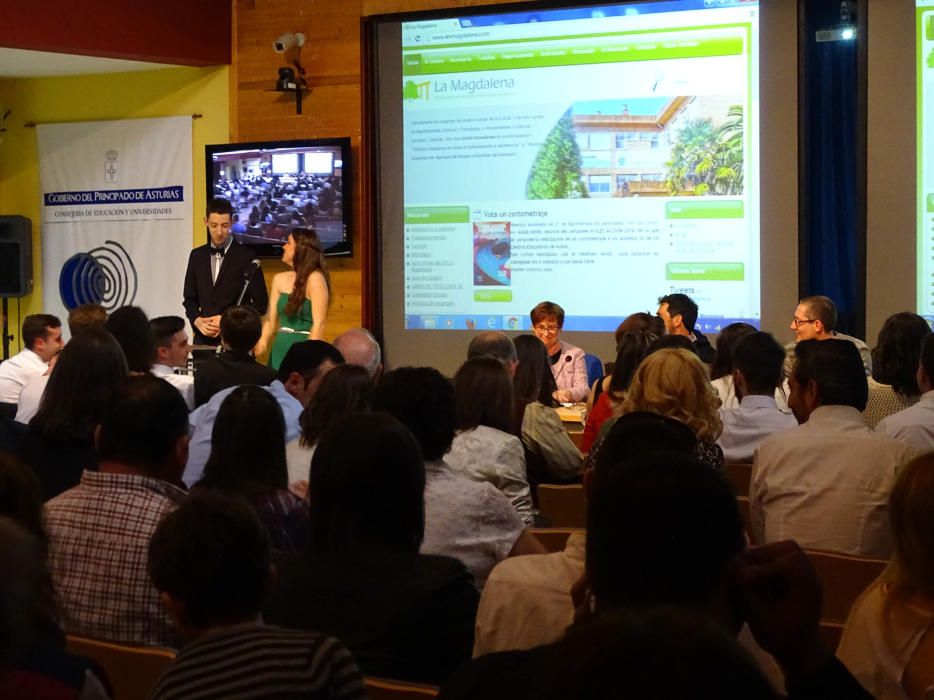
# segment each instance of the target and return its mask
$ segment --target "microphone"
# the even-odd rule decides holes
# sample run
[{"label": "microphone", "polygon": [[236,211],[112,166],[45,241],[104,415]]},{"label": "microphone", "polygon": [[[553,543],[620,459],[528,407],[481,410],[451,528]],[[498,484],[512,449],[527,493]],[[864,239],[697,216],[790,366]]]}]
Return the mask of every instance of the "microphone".
[{"label": "microphone", "polygon": [[245,296],[251,280],[253,273],[257,270],[261,269],[261,263],[259,259],[253,259],[250,264],[250,266],[244,273],[244,282],[235,305],[240,306]]},{"label": "microphone", "polygon": [[261,269],[261,261],[258,259],[253,259],[250,264],[250,268],[249,268],[243,273],[247,277],[251,276],[255,270]]},{"label": "microphone", "polygon": [[561,373],[564,369],[566,365],[572,361],[572,356],[569,354],[564,357],[564,364],[560,366],[558,371],[555,376],[556,380]]}]

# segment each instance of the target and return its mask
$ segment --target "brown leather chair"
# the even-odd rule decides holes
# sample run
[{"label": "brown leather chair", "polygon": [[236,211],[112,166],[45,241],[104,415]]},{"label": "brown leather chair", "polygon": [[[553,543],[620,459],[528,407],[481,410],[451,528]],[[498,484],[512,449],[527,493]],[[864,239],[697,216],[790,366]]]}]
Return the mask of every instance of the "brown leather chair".
[{"label": "brown leather chair", "polygon": [[101,666],[106,673],[115,695],[118,700],[143,700],[149,697],[157,681],[176,655],[175,650],[153,647],[132,647],[86,638],[68,635],[66,639],[66,647],[69,652],[89,658]]}]

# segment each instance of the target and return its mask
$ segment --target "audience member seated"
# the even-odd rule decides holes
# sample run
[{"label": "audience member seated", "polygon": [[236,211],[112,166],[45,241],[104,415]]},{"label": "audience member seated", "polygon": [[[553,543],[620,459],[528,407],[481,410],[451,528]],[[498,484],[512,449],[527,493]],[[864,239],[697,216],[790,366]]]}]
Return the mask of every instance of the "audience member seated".
[{"label": "audience member seated", "polygon": [[513,382],[517,406],[517,421],[521,427],[520,434],[525,454],[527,478],[533,492],[538,483],[567,482],[579,479],[582,461],[580,452],[571,439],[560,417],[554,409],[559,405],[554,398],[555,382],[544,345],[535,335],[524,334],[516,337],[514,343],[518,360]]},{"label": "audience member seated", "polygon": [[445,460],[451,467],[468,478],[491,483],[510,500],[522,520],[528,525],[533,524],[532,501],[526,474],[526,466],[522,442],[514,433],[515,402],[512,382],[506,368],[497,360],[491,357],[477,357],[464,363],[455,375],[455,438]]},{"label": "audience member seated", "polygon": [[732,351],[732,374],[730,386],[738,402],[734,408],[720,407],[720,414],[723,430],[717,442],[723,450],[725,462],[751,462],[757,447],[763,439],[775,433],[797,427],[797,421],[791,413],[781,411],[774,397],[777,387],[783,382],[783,366],[785,355],[783,347],[768,333],[754,331],[739,338]]},{"label": "audience member seated", "polygon": [[431,683],[441,682],[462,662],[470,657],[478,594],[463,563],[448,557],[419,554],[426,525],[425,472],[417,443],[410,433],[391,416],[370,414],[344,418],[323,435],[312,460],[308,495],[310,514],[309,546],[302,552],[277,560],[278,579],[263,615],[269,623],[332,634],[348,646],[365,674]]},{"label": "audience member seated", "polygon": [[921,396],[919,401],[912,406],[892,415],[882,419],[875,429],[879,433],[884,434],[905,442],[920,451],[934,450],[934,334],[929,334],[922,342],[917,378],[918,385]]},{"label": "audience member seated", "polygon": [[425,533],[421,551],[426,554],[446,555],[459,559],[473,575],[480,589],[493,566],[508,556],[544,552],[543,547],[524,529],[522,521],[506,497],[489,483],[475,481],[455,471],[444,459],[455,437],[455,407],[453,386],[437,370],[430,368],[399,368],[385,375],[372,394],[372,409],[391,414],[410,430],[418,442],[425,465]]},{"label": "audience member seated", "polygon": [[[23,388],[20,394],[15,419],[19,423],[28,424],[37,412],[44,392],[53,368],[51,365],[48,370],[43,374],[30,380]],[[107,319],[107,313],[100,304],[90,303],[76,307],[69,312],[67,322],[70,334],[72,339],[85,330],[92,328],[103,329]]]},{"label": "audience member seated", "polygon": [[363,328],[351,328],[335,338],[333,343],[344,358],[347,364],[361,366],[365,368],[371,379],[375,382],[381,374],[383,369],[380,346],[370,332]]},{"label": "audience member seated", "polygon": [[75,486],[81,481],[83,470],[96,470],[98,461],[94,443],[94,431],[111,405],[115,394],[127,376],[127,365],[119,345],[108,332],[98,329],[88,329],[71,339],[59,358],[42,398],[38,412],[31,421],[20,445],[19,455],[36,473],[40,481],[43,500],[47,500]]},{"label": "audience member seated", "polygon": [[588,377],[586,369],[584,350],[560,340],[565,318],[565,313],[562,307],[553,302],[545,301],[535,306],[530,313],[531,322],[534,333],[545,345],[552,371],[557,387],[554,397],[558,402],[576,402],[584,400],[589,391]]},{"label": "audience member seated", "polygon": [[[581,452],[589,453],[602,425],[621,405],[637,368],[648,352],[650,346],[659,337],[648,331],[631,331],[623,334],[618,343],[616,358],[612,375],[604,383],[603,390],[595,392],[597,396],[592,409],[588,412],[581,444]],[[600,387],[602,383],[598,382],[594,387]]]},{"label": "audience member seated", "polygon": [[155,347],[155,360],[150,370],[153,375],[165,380],[177,389],[185,400],[190,411],[195,407],[194,394],[194,378],[188,374],[175,374],[175,368],[187,368],[189,353],[191,349],[184,319],[177,316],[164,316],[151,319],[150,323]]},{"label": "audience member seated", "polygon": [[736,397],[733,385],[733,350],[737,342],[742,338],[758,330],[748,323],[738,322],[726,325],[718,334],[716,340],[716,353],[710,368],[710,376],[711,382],[721,401],[721,408],[734,408],[739,405],[739,401]]},{"label": "audience member seated", "polygon": [[[276,399],[282,411],[285,422],[285,442],[290,442],[300,436],[299,417],[316,392],[324,376],[334,367],[345,362],[339,352],[331,344],[318,340],[308,340],[292,345],[281,362],[276,380],[262,388]],[[200,479],[206,462],[211,451],[211,438],[218,410],[226,397],[236,388],[229,387],[214,394],[208,402],[191,413],[189,418],[190,448],[183,479],[190,487]]]},{"label": "audience member seated", "polygon": [[106,330],[112,334],[120,345],[124,353],[130,374],[149,374],[156,356],[155,341],[148,319],[141,308],[133,306],[124,306],[112,312],[105,325]]},{"label": "audience member seated", "polygon": [[930,632],[934,621],[934,510],[930,507],[934,498],[934,454],[928,453],[915,458],[901,470],[889,498],[889,521],[892,540],[892,556],[885,571],[856,602],[848,618],[838,653],[841,660],[873,696],[879,700],[899,700],[928,697],[934,685],[934,637]]},{"label": "audience member seated", "polygon": [[679,293],[663,296],[658,299],[659,306],[656,314],[663,320],[667,335],[684,337],[691,341],[696,353],[702,362],[709,364],[713,362],[715,356],[715,352],[706,336],[695,328],[698,315],[698,306],[689,296]]},{"label": "audience member seated", "polygon": [[187,451],[187,409],[178,391],[164,381],[147,374],[128,378],[103,416],[96,438],[100,462],[99,471],[84,471],[80,484],[46,503],[46,520],[51,543],[50,569],[62,606],[67,633],[134,646],[176,646],[177,636],[146,573],[146,554],[151,536],[162,517],[184,499],[185,492],[178,486]]},{"label": "audience member seated", "polygon": [[796,344],[806,340],[818,340],[839,339],[851,342],[858,349],[866,376],[872,375],[872,357],[870,349],[863,341],[851,336],[840,333],[835,330],[838,319],[837,310],[833,301],[827,297],[818,295],[802,298],[796,307],[790,327],[795,333],[795,340],[785,346],[786,354],[785,374],[790,376],[794,365]]},{"label": "audience member seated", "polygon": [[863,365],[856,347],[848,340],[802,341],[795,350],[797,359],[790,380],[789,404],[800,426],[762,440],[756,454],[750,488],[751,535],[758,544],[793,538],[803,547],[828,550],[867,557],[886,558],[891,554],[886,519],[886,503],[897,471],[914,456],[914,450],[906,444],[871,431],[862,419],[868,392]]},{"label": "audience member seated", "polygon": [[914,313],[900,312],[887,318],[879,333],[876,346],[872,351],[872,374],[868,380],[868,401],[863,415],[868,426],[873,429],[883,418],[903,410],[918,402],[921,393],[917,377],[922,343],[926,337],[933,334],[926,320]]},{"label": "audience member seated", "polygon": [[292,492],[304,498],[307,491],[310,464],[319,439],[329,427],[346,416],[369,412],[369,393],[372,388],[372,380],[365,367],[350,363],[334,367],[322,380],[319,389],[299,417],[301,435],[285,445],[289,487]]},{"label": "audience member seated", "polygon": [[[475,629],[474,656],[478,657],[489,653],[530,648],[558,640],[573,621],[574,607],[570,591],[584,574],[586,536],[582,532],[570,535],[563,552],[510,558],[496,565],[488,578],[482,594]],[[611,449],[628,459],[657,449],[660,445],[692,455],[697,441],[690,429],[679,421],[648,413],[631,413],[618,419],[606,440]],[[593,470],[589,469],[585,477],[585,495],[589,495],[593,482]]]},{"label": "audience member seated", "polygon": [[189,698],[311,698],[323,700],[366,699],[361,674],[351,654],[338,640],[315,632],[301,632],[262,624],[260,612],[275,579],[267,533],[247,504],[235,498],[207,492],[193,495],[160,522],[149,545],[148,560],[149,574],[185,645],[158,682],[151,696],[153,700],[179,700]]},{"label": "audience member seated", "polygon": [[472,339],[468,347],[467,360],[482,357],[491,357],[501,362],[506,369],[510,377],[514,379],[519,364],[516,347],[513,341],[505,333],[498,331],[487,331],[476,334]]},{"label": "audience member seated", "polygon": [[[110,698],[103,672],[88,660],[65,651],[65,640],[56,618],[54,593],[46,566],[46,547],[42,535],[4,515],[0,515],[0,568],[4,573],[0,587],[0,697],[13,699],[106,700]],[[42,510],[37,487],[32,483],[31,506],[38,516]],[[8,474],[1,477],[9,485]]]},{"label": "audience member seated", "polygon": [[232,306],[227,308],[221,316],[220,323],[221,352],[212,356],[199,364],[194,379],[194,400],[196,406],[202,406],[218,392],[228,388],[243,385],[267,386],[276,380],[277,375],[274,369],[256,361],[252,354],[252,349],[258,340],[262,329],[262,322],[258,313],[250,306]]},{"label": "audience member seated", "polygon": [[57,317],[46,314],[36,314],[25,317],[22,327],[22,340],[25,347],[18,353],[0,363],[0,417],[10,419],[15,417],[21,391],[32,380],[46,373],[49,368],[49,363],[63,347],[61,323]]},{"label": "audience member seated", "polygon": [[647,355],[650,355],[660,350],[667,349],[679,349],[687,351],[698,357],[697,349],[687,336],[677,335],[664,335],[659,337],[650,344]]},{"label": "audience member seated", "polygon": [[261,387],[246,385],[237,387],[225,398],[219,409],[212,432],[211,453],[205,465],[203,477],[195,487],[239,496],[249,502],[268,531],[273,549],[279,551],[296,551],[304,545],[307,526],[308,511],[304,502],[288,490],[288,475],[285,456],[285,427],[282,411],[275,398]]},{"label": "audience member seated", "polygon": [[617,347],[624,333],[632,331],[649,331],[657,336],[661,336],[665,334],[665,326],[663,321],[659,316],[644,312],[637,312],[630,315],[620,323],[615,332],[615,340]]}]

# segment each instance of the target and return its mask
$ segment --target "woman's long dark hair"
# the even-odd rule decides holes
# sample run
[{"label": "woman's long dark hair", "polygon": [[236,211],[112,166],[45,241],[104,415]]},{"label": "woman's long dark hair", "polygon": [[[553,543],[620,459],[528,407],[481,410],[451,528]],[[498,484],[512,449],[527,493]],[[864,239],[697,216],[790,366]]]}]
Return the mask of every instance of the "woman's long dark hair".
[{"label": "woman's long dark hair", "polygon": [[657,340],[659,336],[648,330],[624,332],[619,339],[616,359],[608,390],[620,401],[624,392],[628,389],[636,370],[644,357],[648,354],[648,350],[652,343]]},{"label": "woman's long dark hair", "polygon": [[507,432],[514,432],[515,403],[513,386],[506,368],[499,360],[489,357],[478,357],[466,361],[456,373],[454,379],[455,401],[455,427],[458,431],[474,429],[481,425]]},{"label": "woman's long dark hair", "polygon": [[37,412],[30,423],[30,430],[41,440],[55,443],[80,442],[90,446],[93,442],[93,431],[112,401],[116,391],[128,374],[127,364],[122,350],[116,339],[107,331],[90,327],[72,338],[62,351],[50,376]]},{"label": "woman's long dark hair", "polygon": [[291,235],[295,244],[295,249],[291,265],[295,273],[295,281],[285,307],[285,314],[291,316],[297,314],[301,308],[306,297],[306,287],[309,276],[316,270],[321,272],[330,292],[330,277],[325,261],[320,240],[317,234],[313,229],[305,228],[296,228],[291,231]]},{"label": "woman's long dark hair", "polygon": [[711,366],[711,380],[733,374],[732,351],[738,341],[747,335],[756,332],[756,328],[747,323],[737,322],[725,326],[717,337],[715,358]]},{"label": "woman's long dark hair", "polygon": [[358,365],[344,364],[333,368],[323,378],[316,393],[300,417],[301,434],[300,445],[308,447],[315,445],[327,429],[341,419],[352,414],[365,413],[369,411],[369,392],[372,386],[372,381],[366,369]]},{"label": "woman's long dark hair", "polygon": [[218,411],[212,432],[211,453],[204,467],[204,475],[198,485],[228,493],[238,494],[253,499],[276,490],[285,490],[288,485],[288,473],[285,452],[285,424],[282,411],[275,398],[266,390],[257,386],[240,386],[224,399]]},{"label": "woman's long dark hair", "polygon": [[932,332],[927,322],[917,314],[909,312],[899,312],[887,318],[877,338],[877,345],[872,351],[872,361],[873,377],[877,382],[890,385],[896,392],[905,396],[917,396],[921,393],[917,384],[916,373],[918,367],[923,339]]},{"label": "woman's long dark hair", "polygon": [[528,403],[539,402],[550,407],[554,407],[558,405],[552,395],[557,388],[544,344],[536,336],[529,334],[523,334],[514,338],[518,361],[514,382],[516,398],[522,410]]}]

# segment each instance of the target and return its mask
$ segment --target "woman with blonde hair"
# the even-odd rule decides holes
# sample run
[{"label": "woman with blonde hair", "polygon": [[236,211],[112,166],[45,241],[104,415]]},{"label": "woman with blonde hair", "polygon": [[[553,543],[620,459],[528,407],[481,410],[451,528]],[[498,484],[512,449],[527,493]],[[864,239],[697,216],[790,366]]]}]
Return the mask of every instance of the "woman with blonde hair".
[{"label": "woman with blonde hair", "polygon": [[273,341],[268,364],[276,370],[292,344],[307,340],[323,340],[330,294],[330,277],[326,266],[321,243],[315,231],[307,228],[294,228],[283,248],[282,261],[292,269],[274,275],[270,289],[270,304],[262,335],[254,350],[256,356],[266,353],[271,338]]},{"label": "woman with blonde hair", "polygon": [[934,625],[934,507],[934,453],[928,452],[913,459],[902,469],[889,496],[888,512],[893,554],[884,572],[862,595],[850,612],[837,655],[865,688],[879,700],[921,699],[934,696],[934,633],[929,633]]}]

